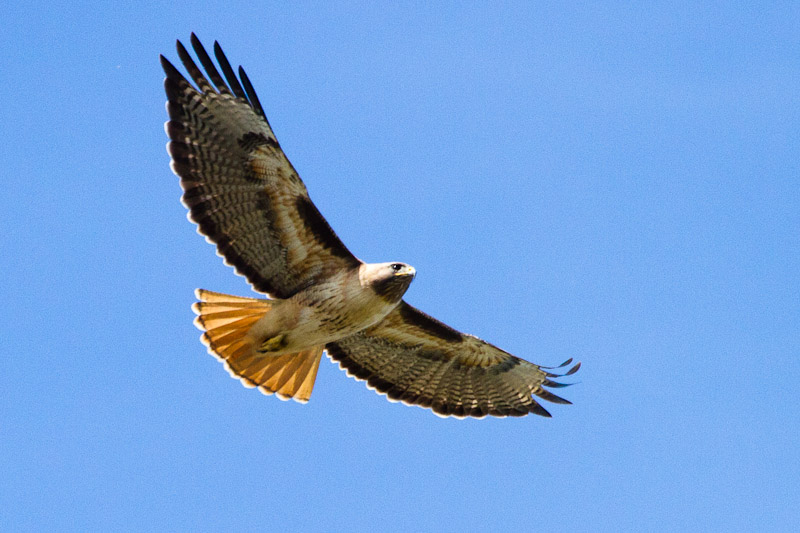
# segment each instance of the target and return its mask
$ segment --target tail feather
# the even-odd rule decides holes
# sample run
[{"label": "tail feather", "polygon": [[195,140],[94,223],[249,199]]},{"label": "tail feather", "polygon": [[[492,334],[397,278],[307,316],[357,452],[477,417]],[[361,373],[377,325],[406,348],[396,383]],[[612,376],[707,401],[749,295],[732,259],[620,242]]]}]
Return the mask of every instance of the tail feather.
[{"label": "tail feather", "polygon": [[211,354],[222,361],[230,374],[241,381],[244,386],[250,388],[256,387],[265,394],[274,394],[282,400],[293,399],[304,404],[310,398],[324,347],[315,347],[298,353],[275,356],[266,356],[258,353],[247,335],[250,328],[272,308],[273,302],[269,300],[239,297],[198,289],[196,295],[199,301],[191,307],[196,314],[195,325],[205,333],[201,338]]}]

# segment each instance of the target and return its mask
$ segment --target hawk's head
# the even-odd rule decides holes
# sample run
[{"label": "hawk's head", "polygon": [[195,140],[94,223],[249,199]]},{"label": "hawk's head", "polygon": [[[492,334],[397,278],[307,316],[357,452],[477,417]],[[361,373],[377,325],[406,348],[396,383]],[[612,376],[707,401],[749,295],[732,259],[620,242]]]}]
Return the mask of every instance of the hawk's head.
[{"label": "hawk's head", "polygon": [[387,263],[367,264],[362,266],[362,271],[361,276],[362,282],[370,286],[376,294],[385,300],[391,302],[399,302],[414,278],[416,273],[415,269],[411,266],[404,263],[395,262]]}]

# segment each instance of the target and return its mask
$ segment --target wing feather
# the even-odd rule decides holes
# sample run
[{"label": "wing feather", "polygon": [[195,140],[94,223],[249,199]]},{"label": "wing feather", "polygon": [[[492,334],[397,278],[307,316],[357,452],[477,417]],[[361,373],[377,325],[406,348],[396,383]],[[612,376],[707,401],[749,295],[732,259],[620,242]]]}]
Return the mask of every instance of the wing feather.
[{"label": "wing feather", "polygon": [[252,85],[240,66],[238,80],[219,44],[215,43],[214,54],[220,66],[221,74],[197,37],[192,33],[191,45],[207,75],[206,77],[181,42],[177,43],[178,54],[194,86],[162,55],[161,62],[166,75],[165,84],[169,120],[166,125],[172,169],[180,178],[184,193],[182,199],[189,210],[189,218],[198,225],[198,231],[217,246],[217,252],[259,291],[280,298],[287,298],[321,278],[339,270],[356,268],[361,264],[342,243],[311,201],[305,186],[279,145]]},{"label": "wing feather", "polygon": [[[329,356],[353,377],[367,381],[368,385],[393,400],[432,409],[436,414],[447,417],[522,416],[532,413],[549,417],[548,413],[533,396],[555,403],[570,403],[543,388],[567,386],[549,379],[560,375],[548,372],[536,365],[512,355],[476,337],[461,333],[403,302],[383,320],[383,321],[368,329],[325,346]],[[579,362],[563,375],[571,375],[580,366]]]},{"label": "wing feather", "polygon": [[215,86],[217,91],[221,94],[232,94],[225,81],[219,73],[210,57],[194,33],[191,33],[191,39],[192,47],[206,72]]},{"label": "wing feather", "polygon": [[215,40],[214,49],[215,56],[224,74],[228,84],[234,93],[238,98],[248,104],[247,96],[235,74],[221,47]]}]

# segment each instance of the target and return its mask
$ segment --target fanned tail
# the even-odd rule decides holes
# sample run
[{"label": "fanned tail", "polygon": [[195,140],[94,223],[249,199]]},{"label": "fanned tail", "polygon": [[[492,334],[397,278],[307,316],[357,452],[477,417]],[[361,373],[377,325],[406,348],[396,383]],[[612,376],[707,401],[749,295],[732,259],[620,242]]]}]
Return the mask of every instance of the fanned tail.
[{"label": "fanned tail", "polygon": [[260,391],[268,395],[274,394],[282,400],[292,399],[305,404],[310,398],[324,347],[315,347],[298,353],[273,356],[259,354],[254,348],[252,339],[246,336],[251,327],[274,307],[271,300],[240,297],[198,289],[195,294],[199,301],[191,307],[197,315],[194,324],[204,333],[201,338],[210,353],[225,364],[226,370],[248,388],[258,387]]}]

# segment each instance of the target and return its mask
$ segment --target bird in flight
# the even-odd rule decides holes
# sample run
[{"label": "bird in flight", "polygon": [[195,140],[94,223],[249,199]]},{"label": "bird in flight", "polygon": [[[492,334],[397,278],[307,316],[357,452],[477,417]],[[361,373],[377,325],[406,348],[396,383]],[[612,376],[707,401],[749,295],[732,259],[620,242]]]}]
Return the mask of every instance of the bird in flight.
[{"label": "bird in flight", "polygon": [[179,40],[176,50],[194,86],[162,55],[169,120],[165,124],[172,170],[180,179],[188,215],[219,254],[266,299],[239,297],[198,289],[195,322],[210,353],[223,362],[229,373],[247,387],[303,403],[309,401],[323,352],[350,374],[391,400],[424,407],[443,417],[523,416],[531,413],[550,417],[536,399],[565,404],[571,403],[545,389],[568,386],[550,379],[574,374],[580,366],[569,360],[558,367],[542,367],[512,355],[472,335],[459,332],[406,303],[403,297],[415,275],[415,268],[402,262],[366,263],[355,257],[342,243],[310,199],[306,187],[280,147],[252,85],[241,66],[237,76],[218,43],[213,44],[219,71],[194,33],[190,41],[205,75]]}]

